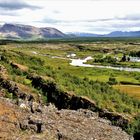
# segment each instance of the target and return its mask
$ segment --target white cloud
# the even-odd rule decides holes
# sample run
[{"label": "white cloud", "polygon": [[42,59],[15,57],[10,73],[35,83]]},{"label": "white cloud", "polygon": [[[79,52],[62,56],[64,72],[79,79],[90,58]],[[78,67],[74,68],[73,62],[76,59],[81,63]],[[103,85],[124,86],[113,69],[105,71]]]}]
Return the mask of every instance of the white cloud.
[{"label": "white cloud", "polygon": [[0,19],[2,19],[2,21],[9,22],[15,22],[25,24],[29,24],[37,26],[48,26],[55,27],[65,32],[85,32],[106,33],[111,31],[120,30],[140,30],[140,15],[140,11],[139,9],[140,1],[136,0],[131,1],[129,0],[29,0],[22,1],[28,5],[36,7],[43,7],[40,9],[22,8],[20,9],[18,8],[17,15],[15,14],[15,16],[9,13],[5,14],[1,14],[1,11],[0,14]]}]

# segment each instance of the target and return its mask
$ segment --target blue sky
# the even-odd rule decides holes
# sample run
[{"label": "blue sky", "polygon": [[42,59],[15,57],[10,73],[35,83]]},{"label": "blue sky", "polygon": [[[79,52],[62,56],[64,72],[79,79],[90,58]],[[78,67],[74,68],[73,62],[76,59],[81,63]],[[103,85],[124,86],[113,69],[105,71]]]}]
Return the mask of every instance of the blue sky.
[{"label": "blue sky", "polygon": [[0,24],[7,23],[15,23],[26,24],[35,26],[40,27],[54,27],[64,32],[81,32],[98,33],[102,34],[107,33],[114,31],[135,31],[140,30],[140,0],[0,0]]}]

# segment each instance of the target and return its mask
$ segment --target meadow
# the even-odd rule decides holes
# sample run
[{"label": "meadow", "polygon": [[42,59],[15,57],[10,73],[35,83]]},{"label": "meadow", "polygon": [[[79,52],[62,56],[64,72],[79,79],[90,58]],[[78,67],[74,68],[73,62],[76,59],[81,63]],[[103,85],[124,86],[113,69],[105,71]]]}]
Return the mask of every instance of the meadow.
[{"label": "meadow", "polygon": [[[27,78],[28,74],[35,74],[41,76],[46,80],[54,81],[60,89],[64,91],[72,92],[78,96],[85,96],[92,100],[96,102],[97,106],[100,108],[106,109],[111,112],[120,113],[126,117],[130,118],[134,118],[138,116],[140,112],[140,72],[133,72],[114,70],[110,69],[100,68],[78,67],[70,65],[71,59],[82,59],[90,56],[94,58],[86,63],[113,66],[135,67],[138,68],[140,67],[140,62],[120,61],[125,54],[127,57],[131,54],[137,54],[140,50],[138,44],[132,44],[140,41],[140,40],[136,38],[132,39],[126,38],[125,39],[119,38],[108,39],[108,38],[99,39],[95,38],[80,38],[78,39],[66,39],[38,41],[5,41],[1,43],[0,48],[0,65],[3,65],[7,70],[7,75],[4,76],[14,81],[22,88],[23,88],[27,91],[28,90],[33,94],[40,94],[43,92],[37,89],[32,86],[31,81]],[[138,119],[128,127],[126,131],[130,133],[138,132],[139,123],[139,119]],[[42,95],[45,104],[47,102],[47,98]],[[76,54],[76,56],[67,56],[71,54]],[[114,59],[118,57],[118,60]]]}]

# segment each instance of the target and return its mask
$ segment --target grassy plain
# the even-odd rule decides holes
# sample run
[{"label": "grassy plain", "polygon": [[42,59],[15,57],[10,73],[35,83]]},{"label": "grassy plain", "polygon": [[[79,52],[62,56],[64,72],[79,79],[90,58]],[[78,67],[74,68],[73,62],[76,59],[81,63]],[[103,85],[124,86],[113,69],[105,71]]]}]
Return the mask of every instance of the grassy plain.
[{"label": "grassy plain", "polygon": [[[65,56],[70,53],[76,53],[76,57],[74,58],[86,58],[87,56],[91,56],[95,59],[102,57],[110,56],[111,57],[118,57],[120,60],[124,53],[128,56],[130,52],[135,51],[139,51],[140,45],[132,45],[131,42],[137,42],[140,40],[138,39],[131,39],[127,38],[123,39],[119,38],[110,39],[106,38],[101,39],[95,38],[88,38],[80,39],[80,38],[76,40],[74,39],[68,40],[70,39],[64,40],[50,40],[47,42],[40,42],[36,43],[32,42],[23,42],[9,43],[6,45],[1,46],[1,50],[5,50],[14,55],[16,56],[14,58],[13,56],[13,61],[17,63],[27,65],[30,67],[30,63],[28,64],[25,60],[21,61],[21,58],[17,59],[16,55],[20,52],[27,55],[39,58],[45,62],[44,66],[42,67],[51,67],[54,69],[60,69],[65,73],[82,78],[87,78],[91,80],[104,82],[108,82],[109,78],[110,77],[114,77],[117,81],[119,83],[125,83],[125,82],[133,85],[137,85],[140,84],[140,77],[138,72],[129,72],[121,71],[106,69],[93,68],[75,67],[69,65],[70,60]],[[138,62],[118,62],[117,61],[116,66],[138,67],[140,67],[140,63]],[[110,63],[98,62],[98,63],[91,61],[90,64],[111,65],[113,65]],[[52,58],[52,56],[62,57],[60,58]],[[130,94],[131,93],[126,90],[122,92],[128,93]],[[138,89],[137,94],[140,94],[140,92]],[[41,74],[44,75],[43,71]],[[64,58],[66,59],[61,59]]]},{"label": "grassy plain", "polygon": [[[0,46],[0,57],[1,59],[0,64],[7,68],[8,74],[8,78],[16,82],[22,89],[29,90],[33,94],[37,94],[42,92],[33,87],[30,80],[26,77],[29,73],[36,74],[43,77],[45,79],[50,79],[56,82],[58,87],[62,90],[72,92],[79,96],[86,96],[91,99],[95,101],[98,107],[106,109],[109,111],[123,114],[125,116],[134,117],[140,113],[140,72],[133,72],[123,71],[101,68],[76,67],[69,64],[72,61],[66,56],[71,53],[75,53],[76,55],[75,59],[80,58],[85,58],[89,56],[93,57],[93,61],[88,62],[93,64],[122,66],[133,67],[140,67],[140,63],[136,62],[124,62],[118,61],[115,63],[110,62],[110,59],[107,59],[107,61],[95,62],[94,59],[101,59],[109,56],[112,60],[114,56],[121,59],[124,54],[128,56],[130,52],[136,52],[140,51],[140,46],[132,44],[131,42],[139,42],[139,39],[131,39],[127,38],[123,39],[117,38],[110,39],[106,38],[102,39],[92,38],[82,38],[78,39],[68,39],[43,41],[31,42],[22,42],[18,41],[10,42]],[[112,78],[116,79],[115,80],[115,85],[109,84],[113,82],[108,81]],[[131,128],[129,133],[133,133],[132,130],[136,128]],[[16,64],[17,68],[13,67],[12,64]],[[43,97],[45,102],[46,101],[45,97]]]}]

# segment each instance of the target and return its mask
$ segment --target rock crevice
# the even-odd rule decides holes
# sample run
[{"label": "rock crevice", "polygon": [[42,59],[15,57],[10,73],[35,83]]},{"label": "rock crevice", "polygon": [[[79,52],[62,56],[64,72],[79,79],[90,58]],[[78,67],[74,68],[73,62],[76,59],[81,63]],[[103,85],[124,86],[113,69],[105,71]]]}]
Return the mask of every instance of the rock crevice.
[{"label": "rock crevice", "polygon": [[53,103],[54,103],[57,108],[60,109],[71,109],[76,110],[82,108],[82,109],[86,109],[90,110],[94,112],[98,112],[100,117],[106,118],[113,122],[114,125],[119,126],[122,128],[124,128],[128,125],[129,121],[130,120],[126,118],[120,114],[107,111],[107,110],[102,109],[97,106],[95,102],[85,97],[80,97],[73,94],[68,93],[61,90],[57,87],[56,83],[55,83],[51,81],[45,82],[41,77],[37,76],[31,76],[31,75],[26,78],[29,78],[31,81],[32,79],[32,84],[34,87],[42,90],[44,95],[47,96],[48,102]]}]

